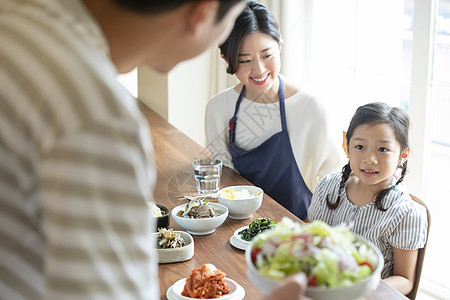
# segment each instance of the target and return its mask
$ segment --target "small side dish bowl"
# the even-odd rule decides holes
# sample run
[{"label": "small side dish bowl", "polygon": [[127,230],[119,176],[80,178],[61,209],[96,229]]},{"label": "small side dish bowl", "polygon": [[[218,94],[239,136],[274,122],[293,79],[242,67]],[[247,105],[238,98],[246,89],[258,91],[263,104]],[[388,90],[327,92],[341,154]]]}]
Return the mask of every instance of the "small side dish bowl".
[{"label": "small side dish bowl", "polygon": [[[381,279],[380,276],[384,263],[383,257],[379,249],[373,244],[362,237],[356,236],[357,239],[365,243],[375,251],[378,259],[378,263],[370,276],[349,286],[343,286],[331,288],[320,286],[308,286],[306,290],[306,296],[316,300],[326,300],[330,299],[339,300],[344,300],[360,298],[365,296],[376,289]],[[253,285],[257,287],[265,294],[269,293],[280,282],[266,277],[261,274],[252,262],[251,255],[254,246],[252,242],[252,245],[246,248],[245,254],[247,265],[247,276]]]},{"label": "small side dish bowl", "polygon": [[237,248],[242,250],[246,250],[246,248],[252,243],[249,241],[243,240],[239,234],[239,232],[249,227],[247,225],[236,230],[235,231],[233,235],[231,236],[230,241],[231,245],[232,245]]},{"label": "small side dish bowl", "polygon": [[189,233],[195,235],[205,235],[213,233],[216,229],[218,227],[223,224],[227,217],[229,212],[227,207],[221,204],[215,203],[207,203],[212,206],[215,212],[215,216],[210,218],[201,218],[197,219],[177,216],[178,211],[184,211],[186,204],[180,205],[172,209],[172,217],[177,224],[183,228]]},{"label": "small side dish bowl", "polygon": [[[174,233],[179,233],[185,242],[185,246],[177,248],[161,249],[156,248],[158,255],[158,263],[169,263],[186,261],[192,258],[194,254],[194,240],[192,236],[188,233],[183,231],[174,231]],[[156,241],[158,237],[158,233],[154,233],[155,239]]]},{"label": "small side dish bowl", "polygon": [[169,228],[170,222],[170,210],[166,207],[162,205],[156,204],[157,207],[160,208],[161,211],[163,215],[159,217],[157,217],[157,223],[156,232],[158,228]]},{"label": "small side dish bowl", "polygon": [[[221,189],[218,193],[218,202],[226,206],[229,210],[229,217],[233,219],[245,219],[250,218],[255,211],[259,209],[262,203],[263,196],[264,192],[261,188],[255,186],[245,185],[241,185],[239,186],[232,186]],[[244,192],[253,196],[240,197],[239,194],[242,194]],[[236,197],[233,199],[229,198],[231,193]]]}]

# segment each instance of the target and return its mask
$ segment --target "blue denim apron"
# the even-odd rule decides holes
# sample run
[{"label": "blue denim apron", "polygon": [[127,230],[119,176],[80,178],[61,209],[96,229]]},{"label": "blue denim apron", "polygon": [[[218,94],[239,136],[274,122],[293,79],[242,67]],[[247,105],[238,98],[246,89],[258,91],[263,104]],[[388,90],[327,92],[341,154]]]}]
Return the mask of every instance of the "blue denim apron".
[{"label": "blue denim apron", "polygon": [[301,219],[306,220],[308,208],[311,202],[312,193],[305,184],[294,157],[287,129],[286,123],[283,82],[279,77],[279,101],[282,131],[273,135],[257,147],[246,151],[235,144],[235,139],[236,117],[245,89],[244,85],[237,100],[234,115],[229,123],[229,142],[232,159],[234,166],[242,176],[257,186],[261,187],[264,191],[268,195],[294,214]]}]

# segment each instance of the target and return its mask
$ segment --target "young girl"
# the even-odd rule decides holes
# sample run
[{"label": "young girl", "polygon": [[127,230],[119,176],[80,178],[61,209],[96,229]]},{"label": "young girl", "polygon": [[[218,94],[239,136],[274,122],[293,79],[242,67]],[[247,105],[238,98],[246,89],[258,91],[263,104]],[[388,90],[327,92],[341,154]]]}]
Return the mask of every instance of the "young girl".
[{"label": "young girl", "polygon": [[275,200],[302,219],[306,219],[312,193],[317,183],[317,179],[339,169],[345,159],[344,151],[332,137],[329,122],[324,108],[319,101],[286,77],[279,74],[281,66],[280,53],[282,42],[278,25],[272,13],[263,5],[256,1],[248,1],[245,9],[237,19],[233,30],[227,40],[220,47],[221,53],[228,66],[227,73],[236,75],[240,83],[234,87],[222,91],[209,101],[206,111],[206,134],[209,150],[215,158],[221,158],[226,166],[233,168],[255,185],[260,187]]},{"label": "young girl", "polygon": [[[407,160],[410,150],[408,144],[409,118],[403,110],[383,103],[371,103],[358,108],[350,123],[346,136],[349,162],[343,169],[341,173],[333,173],[321,179],[314,193],[308,213],[309,220],[321,220],[333,226],[345,223],[350,225],[353,232],[366,238],[378,246],[383,254],[385,263],[381,276],[385,281],[404,294],[408,294],[413,286],[418,249],[423,247],[426,241],[427,223],[426,211],[424,207],[414,202],[406,191],[399,185],[403,180],[406,172]],[[394,176],[398,168],[402,169],[397,180]]]}]

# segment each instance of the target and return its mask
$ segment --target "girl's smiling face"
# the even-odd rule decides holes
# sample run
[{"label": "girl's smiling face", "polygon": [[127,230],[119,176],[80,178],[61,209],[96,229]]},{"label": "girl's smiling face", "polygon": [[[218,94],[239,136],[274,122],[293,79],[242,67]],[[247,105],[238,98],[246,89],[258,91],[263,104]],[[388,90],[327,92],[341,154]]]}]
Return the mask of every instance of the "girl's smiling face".
[{"label": "girl's smiling face", "polygon": [[400,145],[395,136],[393,129],[388,124],[362,124],[355,128],[354,132],[349,142],[348,151],[350,165],[353,173],[359,179],[360,183],[368,187],[380,190],[387,188],[391,182],[392,177],[397,169],[397,166],[403,163],[409,153],[409,148],[402,150]]},{"label": "girl's smiling face", "polygon": [[278,91],[278,75],[281,67],[280,56],[280,48],[277,42],[269,35],[259,32],[254,32],[244,38],[240,47],[238,55],[238,67],[235,75],[246,87],[246,97],[252,100],[263,93],[270,96],[275,95]]}]

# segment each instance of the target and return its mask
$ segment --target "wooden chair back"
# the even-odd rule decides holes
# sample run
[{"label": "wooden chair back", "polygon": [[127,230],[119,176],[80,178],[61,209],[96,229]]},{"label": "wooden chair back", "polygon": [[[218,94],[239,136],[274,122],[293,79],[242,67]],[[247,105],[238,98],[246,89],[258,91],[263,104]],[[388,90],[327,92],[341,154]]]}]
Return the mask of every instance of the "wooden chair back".
[{"label": "wooden chair back", "polygon": [[418,250],[417,265],[416,263],[415,278],[413,288],[410,293],[406,296],[410,299],[415,299],[416,297],[419,286],[422,270],[425,253],[428,239],[431,219],[429,210],[425,203],[414,195],[410,195],[413,200],[414,201],[425,207],[427,214],[427,222],[428,220],[427,233],[426,242],[423,248],[422,248]]},{"label": "wooden chair back", "polygon": [[346,155],[348,155],[347,147],[346,132],[347,131],[343,131],[343,137],[342,146]]}]

